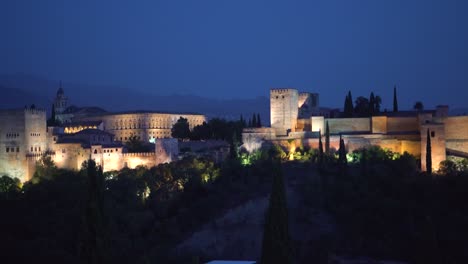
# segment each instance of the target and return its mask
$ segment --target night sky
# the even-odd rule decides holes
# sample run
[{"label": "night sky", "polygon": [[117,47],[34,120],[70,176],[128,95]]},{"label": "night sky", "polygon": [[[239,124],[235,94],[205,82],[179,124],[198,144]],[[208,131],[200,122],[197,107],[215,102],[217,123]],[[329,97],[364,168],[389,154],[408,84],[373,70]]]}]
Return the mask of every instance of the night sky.
[{"label": "night sky", "polygon": [[384,107],[391,107],[393,84],[398,86],[400,108],[411,108],[415,101],[420,100],[429,108],[439,104],[448,104],[452,107],[468,107],[468,1],[440,0],[330,0],[315,1],[239,0],[145,1],[91,0],[87,1],[43,0],[1,0],[0,8],[0,74],[24,73],[41,76],[48,79],[97,85],[114,85],[161,95],[176,94],[191,94],[214,98],[253,98],[259,96],[267,96],[271,87],[294,87],[300,90],[320,93],[322,105],[342,107],[345,94],[351,89],[354,99],[359,95],[368,96],[371,90],[384,98]]}]

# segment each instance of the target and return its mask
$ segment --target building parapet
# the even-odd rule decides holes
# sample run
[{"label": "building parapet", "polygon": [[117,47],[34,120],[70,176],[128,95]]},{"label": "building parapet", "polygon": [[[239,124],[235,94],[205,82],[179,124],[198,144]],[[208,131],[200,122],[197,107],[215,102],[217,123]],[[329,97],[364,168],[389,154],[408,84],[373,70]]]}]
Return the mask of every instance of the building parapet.
[{"label": "building parapet", "polygon": [[141,152],[139,153],[123,153],[121,154],[125,157],[135,157],[150,156],[154,156],[157,154],[154,152]]}]

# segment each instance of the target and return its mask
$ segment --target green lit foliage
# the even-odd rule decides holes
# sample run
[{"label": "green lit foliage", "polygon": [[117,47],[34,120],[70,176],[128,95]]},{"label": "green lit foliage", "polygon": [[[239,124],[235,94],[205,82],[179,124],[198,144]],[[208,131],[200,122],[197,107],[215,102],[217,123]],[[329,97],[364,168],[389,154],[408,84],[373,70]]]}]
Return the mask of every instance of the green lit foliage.
[{"label": "green lit foliage", "polygon": [[58,172],[58,169],[49,155],[44,154],[36,163],[36,169],[32,179],[32,183],[37,183],[45,179],[45,180],[49,180],[53,178]]},{"label": "green lit foliage", "polygon": [[0,178],[0,197],[3,197],[8,198],[17,195],[21,190],[22,185],[19,179],[17,178],[11,178],[5,175],[1,177]]}]

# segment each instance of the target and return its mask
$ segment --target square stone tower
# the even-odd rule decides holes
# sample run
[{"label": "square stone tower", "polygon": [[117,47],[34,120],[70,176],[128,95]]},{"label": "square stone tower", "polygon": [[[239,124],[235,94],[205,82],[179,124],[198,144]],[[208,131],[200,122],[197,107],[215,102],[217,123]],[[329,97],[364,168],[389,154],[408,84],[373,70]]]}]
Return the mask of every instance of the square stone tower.
[{"label": "square stone tower", "polygon": [[271,126],[275,131],[276,135],[280,136],[284,136],[288,134],[288,132],[294,132],[296,128],[298,115],[298,103],[299,95],[297,89],[286,88],[282,89],[270,89],[270,114]]}]

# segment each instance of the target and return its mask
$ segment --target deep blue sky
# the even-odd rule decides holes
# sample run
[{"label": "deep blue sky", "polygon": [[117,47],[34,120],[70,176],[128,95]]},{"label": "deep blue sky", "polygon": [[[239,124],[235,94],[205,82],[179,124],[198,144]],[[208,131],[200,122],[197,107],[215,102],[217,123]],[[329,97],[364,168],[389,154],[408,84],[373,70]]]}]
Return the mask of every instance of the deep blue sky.
[{"label": "deep blue sky", "polygon": [[393,84],[398,86],[400,106],[409,109],[416,100],[421,100],[428,107],[438,104],[449,104],[453,107],[468,107],[468,1],[442,0],[329,0],[316,1],[266,0],[198,0],[188,1],[168,0],[162,1],[76,0],[2,0],[0,6],[0,73],[24,73],[38,75],[49,79],[98,85],[115,85],[158,94],[194,94],[206,97],[223,98],[249,98],[267,95],[270,87],[290,87],[321,93],[321,105],[342,107],[346,91],[352,90],[354,98],[358,95],[369,95],[371,90],[383,97],[385,107],[390,107]]}]

